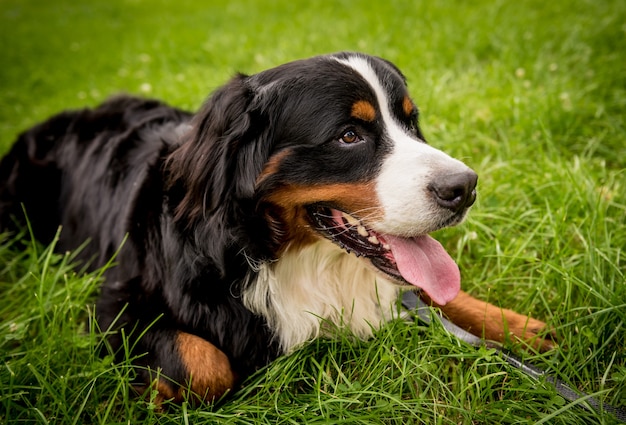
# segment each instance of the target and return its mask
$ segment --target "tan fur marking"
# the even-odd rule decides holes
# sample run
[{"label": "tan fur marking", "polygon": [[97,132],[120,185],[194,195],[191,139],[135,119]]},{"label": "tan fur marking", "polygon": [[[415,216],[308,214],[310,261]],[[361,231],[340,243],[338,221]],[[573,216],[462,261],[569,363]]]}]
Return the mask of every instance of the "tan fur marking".
[{"label": "tan fur marking", "polygon": [[153,382],[153,388],[158,392],[154,400],[155,405],[160,409],[163,403],[168,400],[172,400],[176,402],[183,402],[180,390],[176,392],[172,389],[172,385],[164,380],[163,378],[159,378]]},{"label": "tan fur marking", "polygon": [[374,121],[376,117],[376,110],[373,105],[369,102],[364,100],[359,100],[353,104],[351,112],[351,116],[358,119],[365,121],[370,122]]},{"label": "tan fur marking", "polygon": [[432,305],[440,308],[445,315],[454,323],[475,335],[491,340],[501,342],[518,339],[528,343],[537,349],[543,351],[549,350],[555,346],[553,341],[555,337],[550,331],[543,336],[547,325],[540,321],[507,309],[504,309],[477,299],[462,291],[461,291],[455,299],[443,306],[435,304],[422,292],[421,297]]},{"label": "tan fur marking", "polygon": [[[232,370],[228,357],[214,345],[203,339],[194,335],[182,332],[179,332],[177,338],[177,348],[181,359],[189,375],[187,386],[195,395],[201,399],[209,402],[218,399],[227,391],[234,387],[236,380],[236,376]],[[177,397],[182,397],[184,389],[177,394]]]},{"label": "tan fur marking", "polygon": [[319,237],[318,233],[311,229],[305,208],[301,207],[296,207],[292,209],[280,208],[278,214],[279,218],[278,222],[283,223],[287,223],[288,229],[281,228],[283,239],[290,242],[286,245],[278,247],[278,254],[280,257],[286,248],[297,249],[315,242]]},{"label": "tan fur marking", "polygon": [[158,412],[163,412],[163,403],[170,400],[179,403],[183,401],[181,390],[175,391],[174,386],[178,387],[165,377],[159,376],[159,372],[153,371],[153,380],[148,385],[142,384],[138,384],[132,385],[132,388],[138,396],[142,396],[145,400],[153,402]]},{"label": "tan fur marking", "polygon": [[364,215],[369,216],[373,214],[382,215],[382,211],[375,190],[373,181],[365,183],[340,183],[323,185],[301,186],[287,186],[278,190],[269,197],[270,202],[285,208],[291,209],[297,206],[302,206],[322,202],[335,204],[339,208],[348,213],[353,213],[362,219]]},{"label": "tan fur marking", "polygon": [[350,184],[345,183],[311,186],[286,186],[275,191],[266,201],[269,205],[268,210],[279,222],[286,223],[288,229],[283,229],[284,234],[282,239],[289,241],[291,247],[300,247],[315,242],[320,236],[311,227],[304,206],[320,202],[332,204],[346,212],[352,214],[361,219],[379,218],[383,214],[375,191],[374,184],[370,183]]},{"label": "tan fur marking", "polygon": [[403,111],[407,117],[411,116],[411,115],[415,109],[415,105],[414,104],[408,96],[405,96],[402,105]]},{"label": "tan fur marking", "polygon": [[278,170],[283,160],[290,155],[291,151],[290,149],[285,149],[271,156],[264,166],[264,167],[257,179],[256,182],[257,185],[268,177],[278,172]]}]

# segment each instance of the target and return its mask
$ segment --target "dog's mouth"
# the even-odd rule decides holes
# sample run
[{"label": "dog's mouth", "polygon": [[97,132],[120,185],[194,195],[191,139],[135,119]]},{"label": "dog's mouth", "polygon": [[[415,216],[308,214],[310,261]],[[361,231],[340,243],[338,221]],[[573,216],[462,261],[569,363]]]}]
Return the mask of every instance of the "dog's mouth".
[{"label": "dog's mouth", "polygon": [[334,208],[316,205],[307,209],[316,230],[328,239],[350,253],[367,259],[380,271],[398,283],[413,285],[423,290],[437,304],[443,305],[455,298],[460,289],[460,275],[458,267],[440,243],[427,234],[409,238],[377,232],[367,227],[363,222],[352,215]]}]

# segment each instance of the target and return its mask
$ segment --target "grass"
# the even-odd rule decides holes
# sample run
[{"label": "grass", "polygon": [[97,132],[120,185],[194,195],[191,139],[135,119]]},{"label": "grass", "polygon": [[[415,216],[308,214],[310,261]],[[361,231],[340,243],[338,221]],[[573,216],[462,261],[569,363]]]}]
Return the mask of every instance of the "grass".
[{"label": "grass", "polygon": [[[63,108],[93,105],[120,91],[160,97],[177,106],[194,109],[235,71],[252,73],[289,60],[337,50],[359,50],[386,57],[401,66],[422,112],[422,125],[428,141],[470,164],[480,174],[480,197],[466,224],[437,234],[461,266],[464,288],[477,296],[548,321],[558,332],[562,346],[548,354],[526,353],[525,358],[550,371],[568,384],[615,405],[626,407],[626,128],[626,74],[624,70],[626,3],[620,0],[526,1],[346,1],[313,3],[281,0],[268,4],[252,1],[83,0],[4,0],[0,5],[0,151],[5,152],[20,131]],[[458,424],[491,423],[616,424],[608,413],[592,413],[562,399],[545,381],[536,382],[505,363],[493,350],[471,348],[446,334],[440,326],[397,321],[380,330],[372,341],[359,342],[339,330],[335,339],[317,341],[279,360],[250,379],[246,388],[215,406],[169,406],[161,413],[150,399],[137,398],[130,389],[133,377],[128,363],[114,364],[91,319],[100,275],[81,273],[70,253],[60,254],[31,242],[26,234],[16,238],[5,235],[0,241],[0,423],[407,423]]]}]

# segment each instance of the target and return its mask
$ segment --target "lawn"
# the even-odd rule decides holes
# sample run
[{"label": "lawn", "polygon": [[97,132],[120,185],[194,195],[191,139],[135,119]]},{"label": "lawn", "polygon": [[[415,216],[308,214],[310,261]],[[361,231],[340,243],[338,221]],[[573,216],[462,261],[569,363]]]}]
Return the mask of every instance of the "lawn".
[{"label": "lawn", "polygon": [[[546,320],[559,334],[560,347],[545,354],[510,347],[526,360],[549,371],[569,385],[616,406],[626,407],[626,4],[623,0],[487,1],[299,1],[83,0],[3,0],[0,4],[0,150],[3,154],[21,131],[61,109],[95,105],[113,93],[126,92],[158,97],[191,111],[237,71],[253,73],[293,59],[342,50],[356,50],[386,57],[405,72],[413,96],[421,110],[423,132],[430,143],[465,161],[480,174],[478,201],[465,224],[436,234],[460,265],[464,289],[484,300]],[[242,390],[214,406],[166,405],[162,411],[148,398],[137,398],[130,389],[133,374],[127,363],[114,364],[92,320],[100,274],[83,274],[70,253],[60,254],[23,236],[0,236],[0,423],[91,423],[367,423],[488,424],[492,423],[611,424],[618,421],[607,412],[592,412],[561,398],[545,379],[536,381],[509,365],[494,350],[474,348],[447,334],[439,324],[392,322],[369,341],[357,341],[338,329],[336,338],[316,341],[277,361],[251,378]]]}]

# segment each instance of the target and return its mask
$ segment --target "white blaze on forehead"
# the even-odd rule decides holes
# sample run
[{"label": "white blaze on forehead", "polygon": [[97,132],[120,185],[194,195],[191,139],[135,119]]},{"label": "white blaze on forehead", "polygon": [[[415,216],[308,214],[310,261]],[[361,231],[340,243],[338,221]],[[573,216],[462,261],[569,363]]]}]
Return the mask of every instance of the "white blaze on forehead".
[{"label": "white blaze on forehead", "polygon": [[396,139],[398,136],[407,137],[406,131],[401,128],[390,112],[389,104],[389,100],[386,92],[379,77],[376,73],[367,59],[359,56],[353,56],[346,59],[338,59],[338,61],[358,72],[372,88],[378,103],[388,135],[392,140]]},{"label": "white blaze on forehead", "polygon": [[341,63],[353,69],[362,76],[374,92],[383,121],[383,130],[392,145],[391,153],[384,159],[380,173],[377,179],[376,188],[384,213],[384,219],[370,224],[378,231],[403,236],[413,236],[430,232],[438,228],[441,221],[442,210],[437,206],[428,190],[428,184],[439,175],[464,172],[469,169],[465,164],[426,144],[417,140],[402,123],[397,120],[391,112],[390,104],[391,100],[388,96],[380,77],[366,58],[359,56],[352,56],[345,59],[336,59]]}]

